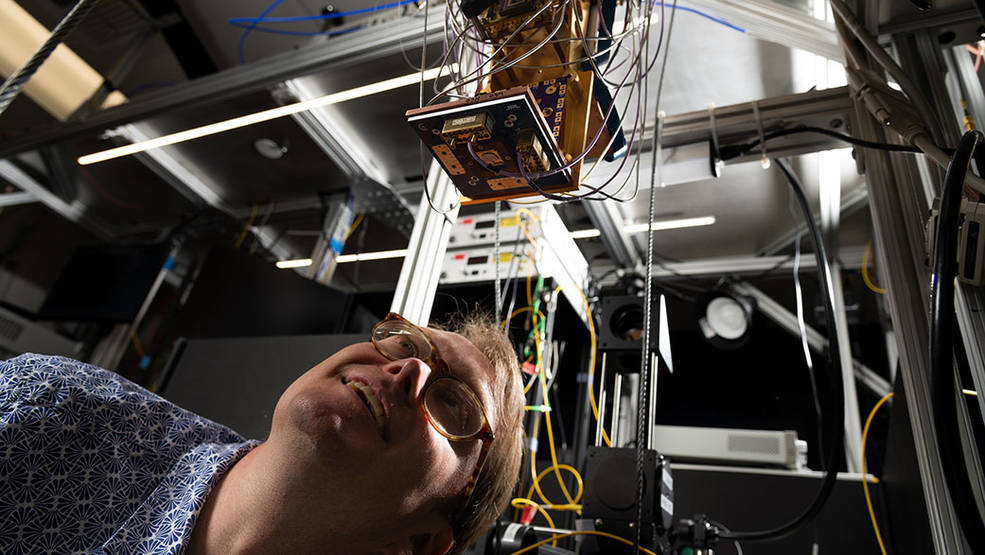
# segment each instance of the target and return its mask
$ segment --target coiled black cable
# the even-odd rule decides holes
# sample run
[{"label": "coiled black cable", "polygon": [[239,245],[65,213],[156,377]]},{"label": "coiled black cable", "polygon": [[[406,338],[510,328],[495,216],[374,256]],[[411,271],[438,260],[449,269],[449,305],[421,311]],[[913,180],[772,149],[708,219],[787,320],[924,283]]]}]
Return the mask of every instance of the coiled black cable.
[{"label": "coiled black cable", "polygon": [[960,207],[964,182],[972,156],[979,142],[985,139],[980,131],[968,131],[962,137],[946,172],[941,195],[940,210],[934,247],[934,261],[931,285],[931,308],[930,367],[933,392],[933,414],[939,452],[946,485],[966,540],[974,551],[985,548],[985,525],[980,514],[966,464],[959,430],[955,386],[954,361],[954,281],[956,273]]},{"label": "coiled black cable", "polygon": [[[828,356],[833,386],[832,405],[827,412],[831,417],[827,420],[836,424],[832,439],[832,448],[826,463],[826,471],[820,488],[813,501],[803,513],[789,522],[778,527],[766,530],[750,532],[719,530],[719,538],[743,541],[768,541],[783,538],[793,533],[816,517],[827,501],[837,481],[837,474],[844,452],[844,431],[843,418],[845,403],[844,387],[840,377],[840,351],[843,346],[839,342],[837,334],[831,333]],[[835,306],[831,270],[821,233],[813,217],[802,185],[784,161],[777,159],[773,159],[783,173],[803,213],[815,245],[814,252],[819,281],[822,289],[828,321],[835,322]]]},{"label": "coiled black cable", "polygon": [[80,23],[99,0],[79,0],[55,28],[47,40],[29,60],[26,64],[8,77],[0,88],[0,116],[20,93],[24,86],[50,55],[65,39],[70,32]]}]

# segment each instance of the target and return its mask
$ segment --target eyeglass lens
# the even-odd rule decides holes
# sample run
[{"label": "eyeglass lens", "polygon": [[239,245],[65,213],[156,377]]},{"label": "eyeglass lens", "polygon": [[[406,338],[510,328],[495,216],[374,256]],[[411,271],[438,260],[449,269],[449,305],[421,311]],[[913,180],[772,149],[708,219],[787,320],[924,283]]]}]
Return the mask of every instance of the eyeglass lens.
[{"label": "eyeglass lens", "polygon": [[426,393],[424,402],[425,408],[433,421],[444,432],[450,436],[459,438],[469,437],[479,432],[483,425],[483,416],[479,402],[472,391],[464,384],[458,380],[447,378],[440,378],[431,384]]},{"label": "eyeglass lens", "polygon": [[431,358],[432,348],[427,340],[420,331],[411,325],[400,321],[387,321],[378,325],[373,331],[373,339],[384,355],[393,360],[400,360],[406,358],[418,358],[425,361]]}]

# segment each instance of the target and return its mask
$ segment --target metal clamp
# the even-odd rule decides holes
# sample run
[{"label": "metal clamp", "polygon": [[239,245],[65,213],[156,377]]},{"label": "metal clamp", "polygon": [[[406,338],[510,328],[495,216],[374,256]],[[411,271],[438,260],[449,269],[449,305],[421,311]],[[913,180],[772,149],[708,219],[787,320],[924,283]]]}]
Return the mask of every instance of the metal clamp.
[{"label": "metal clamp", "polygon": [[720,155],[719,141],[715,117],[715,105],[713,102],[708,104],[709,123],[713,147],[713,154],[717,159]]},{"label": "metal clamp", "polygon": [[758,103],[758,101],[752,101],[751,104],[759,135],[761,156],[761,165],[764,170],[770,168],[771,164],[767,151],[764,129]]}]

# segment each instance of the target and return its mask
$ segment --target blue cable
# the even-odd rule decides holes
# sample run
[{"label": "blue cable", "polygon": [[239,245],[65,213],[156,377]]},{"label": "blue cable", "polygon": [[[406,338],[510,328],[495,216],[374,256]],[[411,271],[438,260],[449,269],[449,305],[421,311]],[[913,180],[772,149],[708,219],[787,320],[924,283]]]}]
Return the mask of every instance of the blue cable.
[{"label": "blue cable", "polygon": [[282,30],[256,26],[257,27],[250,28],[245,25],[240,25],[236,24],[236,26],[253,31],[274,34],[297,36],[333,36],[342,35],[364,28],[361,26],[334,31],[324,31],[312,32],[294,31]]},{"label": "blue cable", "polygon": [[[678,4],[676,7],[677,10],[693,13],[709,20],[727,27],[742,33],[746,33],[745,29],[729,22],[724,19],[714,16],[696,9],[684,6]],[[663,1],[658,0],[653,2],[654,5],[665,6]]]},{"label": "blue cable", "polygon": [[[245,41],[248,35],[255,29],[257,24],[253,23],[252,25],[246,27],[240,37],[238,44],[238,55],[241,64],[246,64],[244,46],[245,48]],[[282,0],[276,0],[266,8],[260,15],[258,19],[262,21],[264,17],[280,4],[284,1]]]},{"label": "blue cable", "polygon": [[399,0],[399,1],[380,6],[344,12],[333,12],[319,15],[303,16],[284,17],[264,18],[267,12],[256,18],[232,18],[227,20],[230,24],[251,23],[257,24],[262,23],[295,22],[300,21],[325,20],[379,11],[397,7],[416,2],[418,0]]}]

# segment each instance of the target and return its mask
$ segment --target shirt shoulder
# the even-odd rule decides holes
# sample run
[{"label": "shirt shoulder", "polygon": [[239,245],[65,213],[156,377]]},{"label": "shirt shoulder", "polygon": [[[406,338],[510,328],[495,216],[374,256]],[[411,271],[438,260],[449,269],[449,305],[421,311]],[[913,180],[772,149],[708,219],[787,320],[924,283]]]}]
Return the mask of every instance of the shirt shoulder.
[{"label": "shirt shoulder", "polygon": [[90,364],[65,357],[28,353],[0,362],[0,385],[7,394],[1,400],[47,407],[57,407],[86,398],[95,399],[129,401],[159,397],[117,374]]},{"label": "shirt shoulder", "polygon": [[[124,525],[139,507],[160,506],[160,498],[148,503],[148,497],[178,470],[175,464],[203,445],[213,445],[231,460],[244,446],[242,437],[226,427],[181,408],[110,371],[64,357],[27,354],[0,363],[0,553],[19,553],[25,546],[50,545],[58,552],[92,552]],[[218,474],[210,464],[206,476]],[[188,479],[187,471],[177,473]],[[228,450],[223,445],[238,444]]]}]

